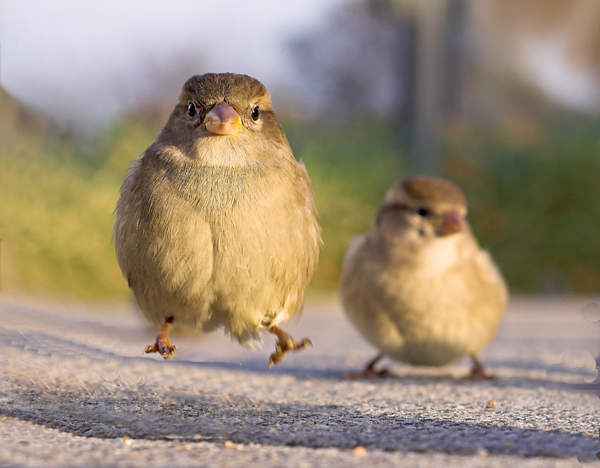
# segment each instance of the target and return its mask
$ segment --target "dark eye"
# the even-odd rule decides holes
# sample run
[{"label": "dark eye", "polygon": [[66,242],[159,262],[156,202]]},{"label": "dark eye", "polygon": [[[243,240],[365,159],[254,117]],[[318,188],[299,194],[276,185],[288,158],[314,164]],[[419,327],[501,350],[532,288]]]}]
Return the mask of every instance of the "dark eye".
[{"label": "dark eye", "polygon": [[196,106],[193,102],[190,101],[188,104],[188,108],[187,109],[188,115],[192,117],[195,116],[197,111]]},{"label": "dark eye", "polygon": [[426,217],[430,215],[430,211],[425,208],[422,207],[417,210],[417,214],[422,217]]},{"label": "dark eye", "polygon": [[251,116],[254,121],[257,121],[260,115],[260,111],[259,106],[255,106],[252,111]]}]

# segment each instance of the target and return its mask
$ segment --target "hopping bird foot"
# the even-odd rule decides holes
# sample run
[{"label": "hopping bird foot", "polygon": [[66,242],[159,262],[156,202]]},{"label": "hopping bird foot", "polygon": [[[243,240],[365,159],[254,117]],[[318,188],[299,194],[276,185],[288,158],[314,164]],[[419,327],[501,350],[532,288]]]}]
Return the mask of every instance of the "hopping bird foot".
[{"label": "hopping bird foot", "polygon": [[473,381],[494,380],[497,378],[494,375],[486,373],[483,366],[476,356],[471,356],[473,366],[471,372],[465,379]]},{"label": "hopping bird foot", "polygon": [[145,347],[144,352],[148,354],[157,352],[166,360],[171,360],[176,353],[176,346],[172,345],[170,339],[167,339],[167,341],[163,341],[158,338],[154,345],[149,345]]},{"label": "hopping bird foot", "polygon": [[149,345],[144,349],[144,353],[153,353],[157,352],[166,360],[171,360],[176,352],[176,347],[172,343],[169,336],[169,332],[171,325],[173,321],[173,317],[167,318],[156,339],[156,341],[153,345]]},{"label": "hopping bird foot", "polygon": [[375,370],[374,366],[378,361],[384,357],[384,353],[380,353],[371,361],[370,361],[362,372],[352,372],[346,373],[342,376],[346,379],[353,380],[357,380],[379,378],[384,378],[390,375],[388,369]]},{"label": "hopping bird foot", "polygon": [[295,339],[277,326],[273,326],[268,329],[268,331],[274,334],[279,338],[275,345],[275,352],[270,355],[269,360],[269,368],[280,363],[287,353],[289,351],[294,351],[302,349],[308,346],[312,347],[312,343],[310,339],[304,338],[300,341],[296,343]]}]

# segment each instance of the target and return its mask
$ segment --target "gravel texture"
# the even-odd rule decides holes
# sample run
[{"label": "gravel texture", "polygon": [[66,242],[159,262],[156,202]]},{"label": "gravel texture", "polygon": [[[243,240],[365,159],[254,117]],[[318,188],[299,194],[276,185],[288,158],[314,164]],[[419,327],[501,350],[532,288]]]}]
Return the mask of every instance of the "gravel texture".
[{"label": "gravel texture", "polygon": [[468,360],[441,369],[415,368],[384,360],[392,375],[386,379],[356,381],[344,379],[343,373],[358,370],[376,353],[348,324],[335,301],[309,303],[300,322],[284,327],[296,337],[310,336],[315,347],[286,357],[280,366],[269,371],[267,364],[275,338],[266,335],[263,350],[247,350],[217,332],[207,337],[184,331],[172,335],[179,352],[171,363],[154,356],[141,356],[141,351],[156,335],[133,308],[33,305],[7,298],[0,302],[0,343],[5,351],[0,362],[0,466],[62,467],[189,466],[249,467],[414,466],[487,467],[506,466],[541,467],[600,466],[596,453],[600,453],[600,381],[594,358],[600,351],[600,328],[586,298],[518,298],[513,301],[497,338],[480,357],[497,378],[494,382],[473,382],[460,380],[469,370]]}]

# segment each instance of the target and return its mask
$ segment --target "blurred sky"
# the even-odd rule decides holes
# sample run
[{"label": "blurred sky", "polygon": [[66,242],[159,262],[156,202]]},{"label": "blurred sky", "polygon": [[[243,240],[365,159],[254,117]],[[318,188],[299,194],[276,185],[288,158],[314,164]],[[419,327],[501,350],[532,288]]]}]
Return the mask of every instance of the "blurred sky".
[{"label": "blurred sky", "polygon": [[[249,74],[264,82],[267,87],[293,80],[293,68],[286,58],[286,46],[291,37],[317,27],[325,21],[330,10],[349,0],[303,0],[298,2],[275,0],[229,1],[183,0],[162,1],[152,0],[0,0],[1,83],[5,89],[19,99],[59,118],[80,123],[99,123],[148,95],[161,81],[171,75],[169,68],[186,62],[191,74],[209,71],[230,71]],[[177,83],[175,90],[183,83]]]},{"label": "blurred sky", "polygon": [[[377,41],[364,18],[359,30],[349,28],[353,23],[340,23],[341,16],[333,15],[340,6],[357,0],[306,0],[288,2],[280,0],[229,0],[225,2],[201,0],[0,0],[0,79],[3,87],[20,100],[68,123],[84,127],[105,123],[119,112],[158,98],[173,104],[183,82],[191,75],[211,71],[229,71],[249,74],[264,82],[273,95],[276,107],[298,108],[293,104],[323,104],[327,97],[338,96],[340,79],[327,80],[340,70],[363,76],[366,90],[384,90],[385,86],[371,76],[396,79],[395,75],[372,66],[372,59],[383,58],[395,69],[396,65]],[[594,114],[600,113],[600,57],[598,50],[599,0],[471,0],[465,3],[472,14],[468,15],[470,50],[477,51],[473,56],[502,79],[513,77],[535,86],[548,96],[566,106]],[[312,47],[325,58],[321,62],[292,60],[288,45],[297,38],[312,39]],[[493,83],[485,82],[482,94],[473,93],[477,106],[492,102]],[[385,105],[366,92],[368,102],[385,109]],[[396,93],[400,89],[393,80],[387,87]],[[539,15],[544,4],[553,15]],[[398,103],[383,92],[386,102]],[[372,42],[376,45],[373,50],[364,47]],[[331,86],[320,90],[319,84]]]}]

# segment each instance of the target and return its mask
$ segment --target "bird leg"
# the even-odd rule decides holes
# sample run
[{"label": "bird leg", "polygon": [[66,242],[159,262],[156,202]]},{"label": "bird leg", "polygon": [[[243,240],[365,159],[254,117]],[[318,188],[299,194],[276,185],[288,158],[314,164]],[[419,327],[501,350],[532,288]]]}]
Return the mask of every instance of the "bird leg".
[{"label": "bird leg", "polygon": [[362,372],[354,373],[345,373],[343,378],[356,380],[360,379],[371,378],[382,378],[389,375],[388,369],[384,369],[377,371],[374,368],[375,364],[384,357],[384,353],[379,353],[374,359],[370,361]]},{"label": "bird leg", "polygon": [[144,350],[145,353],[151,353],[158,352],[163,358],[167,360],[171,360],[174,355],[176,351],[176,347],[172,343],[169,337],[169,332],[171,328],[174,317],[167,317],[164,324],[161,329],[157,337],[154,345],[148,345]]},{"label": "bird leg", "polygon": [[473,366],[471,372],[466,378],[468,380],[478,381],[483,380],[494,380],[495,376],[486,373],[481,363],[478,358],[474,355],[471,356]]},{"label": "bird leg", "polygon": [[271,368],[273,364],[279,364],[279,363],[289,351],[302,349],[308,345],[312,346],[311,340],[307,338],[303,338],[298,344],[293,337],[275,325],[274,325],[267,329],[270,332],[276,335],[278,339],[275,345],[275,352],[270,355],[269,362],[269,368]]}]

